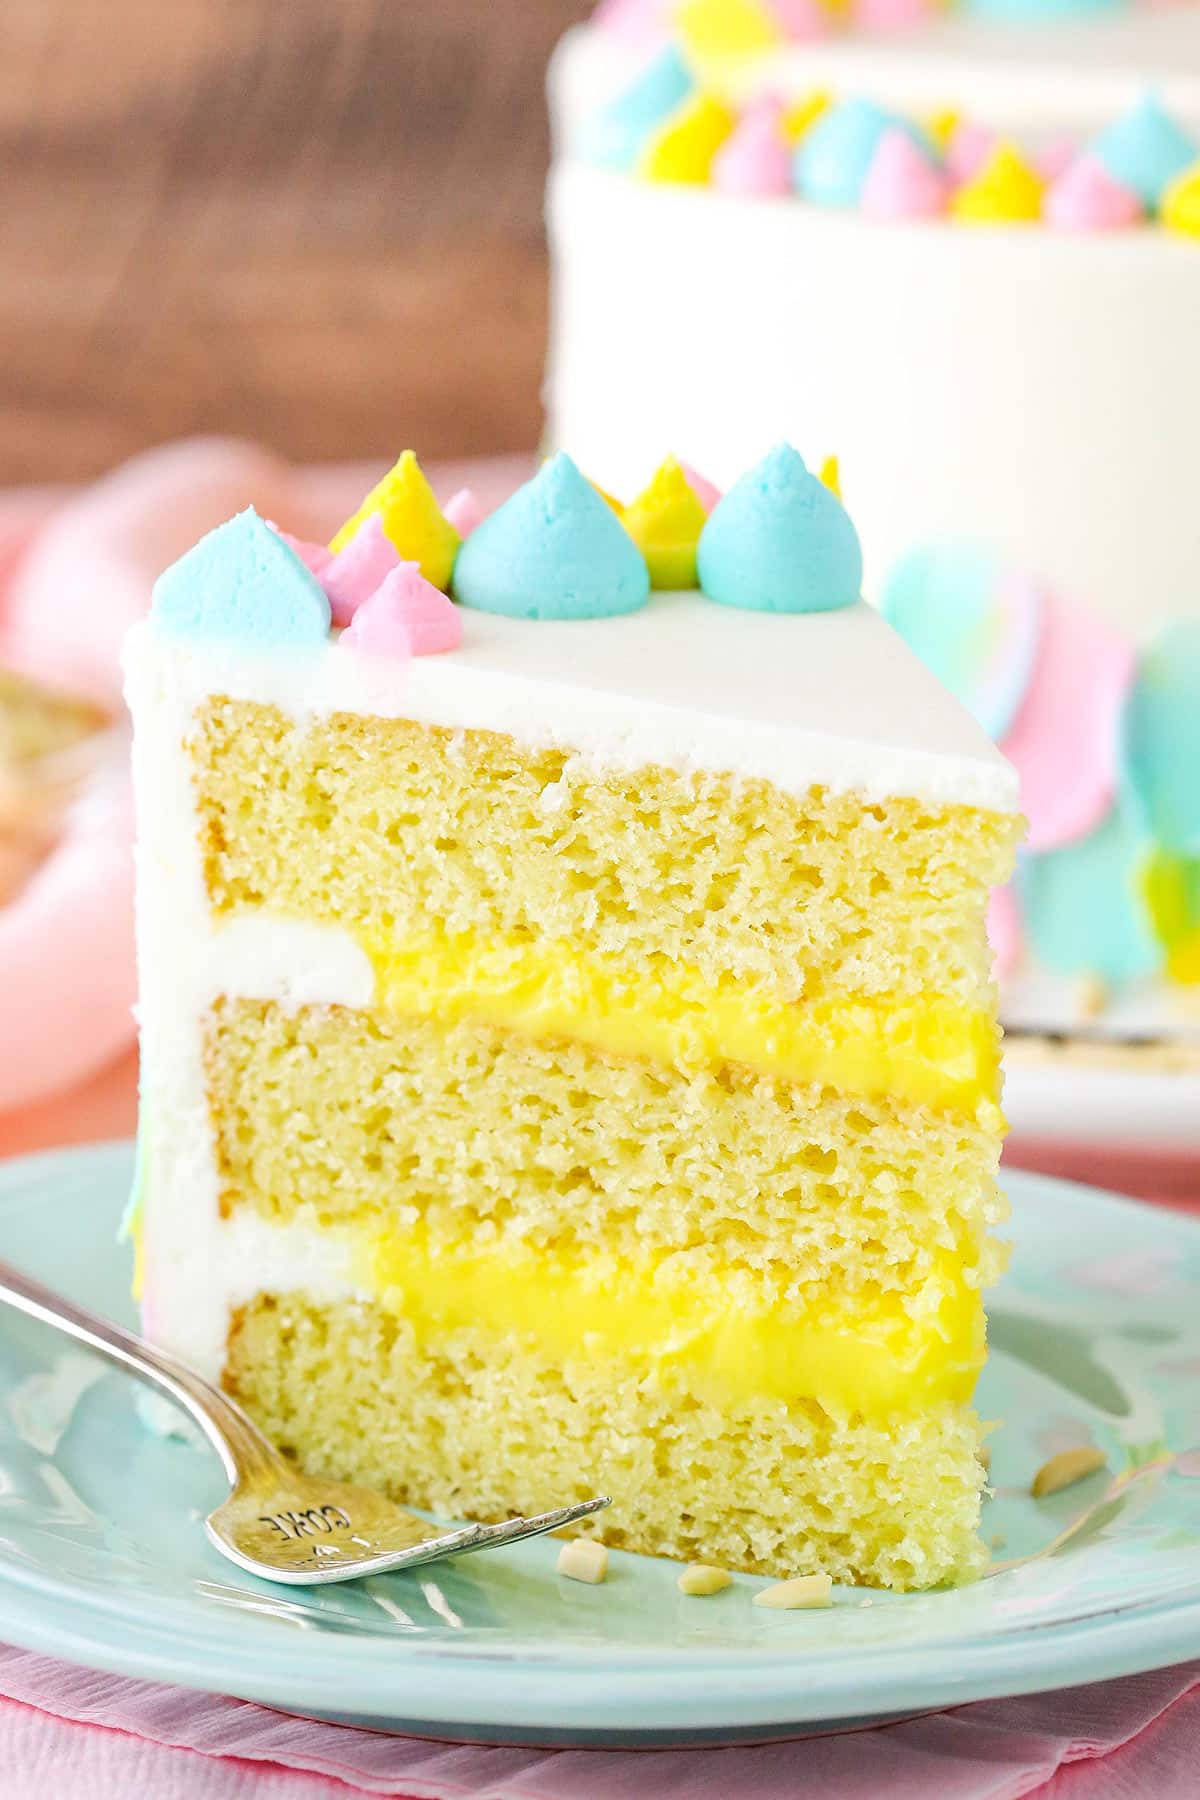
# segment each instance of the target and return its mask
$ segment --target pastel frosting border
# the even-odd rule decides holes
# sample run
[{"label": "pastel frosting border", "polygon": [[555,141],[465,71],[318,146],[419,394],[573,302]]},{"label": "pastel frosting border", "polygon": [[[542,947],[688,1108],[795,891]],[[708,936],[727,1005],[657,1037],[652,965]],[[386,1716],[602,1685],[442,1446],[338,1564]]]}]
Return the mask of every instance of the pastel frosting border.
[{"label": "pastel frosting border", "polygon": [[1121,11],[1134,11],[1163,0],[598,0],[591,17],[591,27],[611,40],[636,50],[658,49],[675,42],[706,68],[773,52],[788,43],[809,42],[833,33],[895,32],[913,28],[953,11],[1021,25],[1048,20],[1104,16]]},{"label": "pastel frosting border", "polygon": [[642,493],[625,507],[589,482],[565,452],[554,455],[487,518],[466,492],[441,511],[413,453],[406,451],[326,546],[300,541],[248,509],[209,533],[158,578],[152,612],[161,629],[183,636],[231,638],[260,649],[315,646],[336,632],[349,650],[394,658],[451,651],[462,641],[462,610],[473,608],[536,621],[618,616],[647,605],[653,588],[698,589],[719,603],[751,610],[799,613],[840,609],[858,600],[863,561],[858,536],[837,492],[835,462],[813,476],[795,450],[782,443],[722,497],[704,478],[668,457]]},{"label": "pastel frosting border", "polygon": [[820,90],[788,105],[767,86],[738,105],[705,84],[711,72],[704,56],[680,41],[669,41],[630,84],[585,122],[572,149],[585,164],[622,172],[651,183],[702,186],[743,199],[796,199],[821,207],[860,212],[878,222],[938,222],[959,226],[1034,226],[1064,232],[1119,232],[1149,226],[1186,239],[1200,239],[1200,145],[1149,90],[1104,129],[1087,138],[1022,144],[953,111],[927,116],[885,107],[859,94],[836,96]]}]

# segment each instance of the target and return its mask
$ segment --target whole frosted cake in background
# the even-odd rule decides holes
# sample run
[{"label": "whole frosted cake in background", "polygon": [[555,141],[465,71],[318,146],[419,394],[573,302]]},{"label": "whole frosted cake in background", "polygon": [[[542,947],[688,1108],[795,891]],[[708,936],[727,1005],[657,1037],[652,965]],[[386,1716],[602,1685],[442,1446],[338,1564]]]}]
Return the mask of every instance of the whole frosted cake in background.
[{"label": "whole frosted cake in background", "polygon": [[[549,438],[615,493],[636,492],[668,447],[725,486],[764,443],[789,434],[810,460],[836,450],[863,539],[870,598],[900,555],[945,533],[976,538],[1143,634],[1200,595],[1200,539],[1189,523],[1192,471],[1200,457],[1200,361],[1191,351],[1200,303],[1200,7],[1141,8],[1022,30],[962,15],[885,39],[859,36],[721,52],[717,22],[744,12],[736,0],[710,0],[705,31],[684,5],[674,40],[644,67],[626,51],[615,96],[589,75],[606,34],[586,26],[565,39],[550,73],[557,148],[549,192],[553,318],[547,401]],[[933,56],[928,34],[954,47]]]},{"label": "whole frosted cake in background", "polygon": [[[992,915],[1007,1019],[1040,1058],[1047,1034],[1105,1044],[1143,1066],[1200,1070],[1200,806],[1200,571],[1192,492],[1200,445],[1200,7],[1011,5],[855,10],[849,32],[768,0],[687,0],[677,6],[613,8],[563,41],[550,75],[557,148],[549,195],[555,321],[547,388],[548,434],[616,494],[635,492],[667,444],[722,485],[765,438],[790,434],[812,460],[834,453],[865,545],[865,587],[1018,767],[1031,830],[1018,884]],[[1039,1076],[1019,1093],[1018,1123],[1039,1133],[1060,1101]]]},{"label": "whole frosted cake in background", "polygon": [[618,510],[560,455],[481,525],[461,495],[448,522],[408,455],[327,550],[290,541],[250,513],[222,527],[164,575],[127,656],[136,741],[143,1088],[139,1233],[146,1331],[231,1388],[301,1462],[451,1515],[491,1518],[596,1490],[613,1494],[603,1534],[617,1546],[782,1575],[812,1571],[903,1589],[967,1577],[979,1569],[980,1427],[970,1401],[985,1350],[982,1290],[998,1273],[999,1044],[983,921],[989,887],[1007,877],[1018,830],[1013,775],[982,732],[858,595],[862,555],[840,500],[782,445],[720,500],[672,461],[630,506]]}]

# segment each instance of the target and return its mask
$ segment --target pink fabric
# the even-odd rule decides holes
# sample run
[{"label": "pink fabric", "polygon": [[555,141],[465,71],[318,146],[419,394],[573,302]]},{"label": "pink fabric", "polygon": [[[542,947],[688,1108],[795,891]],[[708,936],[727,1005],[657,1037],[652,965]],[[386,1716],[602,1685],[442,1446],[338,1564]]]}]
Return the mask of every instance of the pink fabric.
[{"label": "pink fabric", "polygon": [[136,988],[132,930],[133,883],[131,794],[124,770],[115,770],[106,789],[92,794],[76,811],[64,838],[10,905],[0,910],[0,1107],[10,1108],[94,1074],[130,1043],[133,1033],[131,1009]]},{"label": "pink fabric", "polygon": [[1196,1793],[1195,1772],[1200,1763],[1200,1664],[1064,1692],[974,1705],[890,1726],[766,1746],[649,1752],[571,1751],[456,1746],[304,1721],[242,1702],[97,1673],[0,1645],[0,1800],[53,1792],[56,1800],[119,1800],[152,1793],[156,1800],[236,1800],[252,1795],[278,1800],[331,1800],[355,1794],[422,1800],[622,1800],[641,1793],[691,1800],[794,1800],[1018,1800],[1033,1794],[1052,1800],[1177,1800]]}]

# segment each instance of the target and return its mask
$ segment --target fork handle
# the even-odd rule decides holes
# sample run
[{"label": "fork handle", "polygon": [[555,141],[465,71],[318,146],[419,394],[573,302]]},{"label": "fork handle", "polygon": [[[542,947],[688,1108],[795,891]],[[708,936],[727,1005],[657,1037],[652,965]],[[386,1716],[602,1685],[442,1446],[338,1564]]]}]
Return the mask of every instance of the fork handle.
[{"label": "fork handle", "polygon": [[232,1485],[245,1474],[286,1472],[287,1465],[236,1402],[168,1352],[57,1293],[30,1276],[0,1261],[0,1302],[70,1336],[173,1400],[191,1417],[217,1451]]}]

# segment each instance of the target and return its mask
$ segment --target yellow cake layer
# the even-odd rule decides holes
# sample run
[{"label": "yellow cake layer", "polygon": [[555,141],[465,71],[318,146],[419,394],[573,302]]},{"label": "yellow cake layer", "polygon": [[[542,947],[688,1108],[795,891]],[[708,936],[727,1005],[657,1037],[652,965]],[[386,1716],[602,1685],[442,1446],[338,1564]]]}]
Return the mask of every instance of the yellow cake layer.
[{"label": "yellow cake layer", "polygon": [[654,1384],[639,1380],[634,1371],[578,1356],[544,1355],[521,1339],[502,1340],[470,1324],[422,1341],[410,1320],[383,1306],[360,1302],[319,1306],[299,1295],[265,1293],[238,1313],[229,1335],[226,1382],[270,1435],[313,1470],[370,1483],[405,1501],[448,1515],[495,1519],[609,1491],[615,1500],[596,1527],[614,1546],[785,1577],[822,1567],[837,1579],[912,1589],[970,1577],[987,1561],[977,1533],[983,1471],[978,1462],[979,1425],[969,1408],[947,1403],[883,1425],[763,1396],[721,1409],[691,1389],[683,1369]]},{"label": "yellow cake layer", "polygon": [[694,966],[657,959],[647,968],[630,967],[622,958],[551,940],[482,941],[470,934],[431,933],[404,942],[388,937],[364,943],[376,973],[376,1005],[407,1016],[489,1024],[540,1040],[571,1039],[601,1052],[679,1068],[732,1063],[793,1082],[818,1082],[850,1095],[892,1094],[900,1102],[958,1111],[998,1129],[999,1046],[992,1012],[938,996],[862,996],[838,992],[785,1004],[769,988],[728,977],[712,983]]},{"label": "yellow cake layer", "polygon": [[581,1259],[605,1251],[633,1261],[670,1251],[703,1280],[716,1261],[748,1271],[780,1301],[799,1301],[835,1269],[844,1291],[916,1291],[951,1256],[972,1288],[996,1279],[1002,1250],[989,1232],[1005,1215],[996,1180],[999,1139],[973,1122],[879,1097],[852,1100],[811,1084],[792,1084],[742,1068],[674,1070],[601,1054],[581,1043],[524,1039],[492,1027],[322,1006],[294,1008],[264,1001],[224,1000],[204,1021],[204,1057],[224,1213],[246,1206],[271,1222],[429,1233],[454,1241],[542,1249]]},{"label": "yellow cake layer", "polygon": [[300,726],[272,707],[215,697],[201,706],[190,743],[206,882],[217,915],[256,907],[404,942],[422,939],[432,928],[489,942],[557,940],[640,968],[659,959],[685,965],[711,986],[732,979],[761,983],[784,1002],[837,989],[869,997],[938,995],[971,1007],[991,1005],[990,958],[983,927],[988,890],[1008,877],[1020,821],[1010,816],[898,797],[873,803],[816,789],[796,797],[760,780],[658,767],[604,771],[564,750],[530,750],[495,732],[442,730],[400,720],[333,713]]}]

